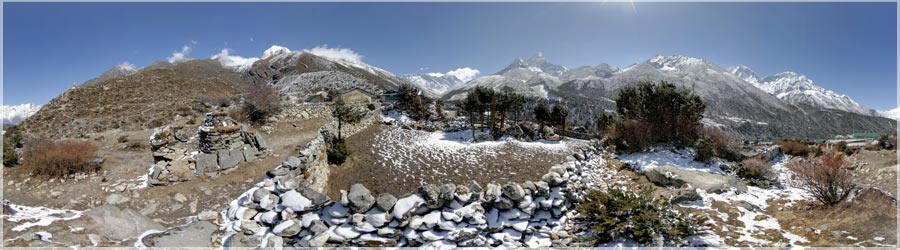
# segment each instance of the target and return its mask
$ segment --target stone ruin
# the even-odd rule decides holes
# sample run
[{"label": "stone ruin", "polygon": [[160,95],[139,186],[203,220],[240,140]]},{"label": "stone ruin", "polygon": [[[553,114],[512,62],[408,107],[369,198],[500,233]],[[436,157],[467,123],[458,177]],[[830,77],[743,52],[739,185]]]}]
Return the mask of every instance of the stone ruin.
[{"label": "stone ruin", "polygon": [[179,126],[167,126],[154,132],[150,139],[151,149],[153,153],[154,164],[149,174],[148,182],[152,185],[161,185],[192,180],[195,176],[208,175],[215,175],[220,171],[232,168],[242,162],[252,162],[266,153],[267,145],[259,134],[249,131],[246,126],[239,123],[223,113],[208,113],[204,122],[201,126],[194,128]]}]

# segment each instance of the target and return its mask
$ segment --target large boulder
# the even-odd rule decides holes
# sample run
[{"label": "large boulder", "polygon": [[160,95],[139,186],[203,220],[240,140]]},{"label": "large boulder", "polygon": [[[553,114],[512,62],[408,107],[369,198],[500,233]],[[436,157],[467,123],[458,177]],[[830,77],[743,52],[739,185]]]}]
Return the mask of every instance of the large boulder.
[{"label": "large boulder", "polygon": [[355,213],[363,213],[369,210],[375,203],[375,199],[372,195],[370,191],[361,184],[352,185],[348,194],[349,204],[350,209]]},{"label": "large boulder", "polygon": [[643,171],[643,173],[650,181],[659,186],[678,187],[688,184],[693,188],[698,188],[711,193],[721,193],[734,188],[741,192],[747,192],[747,187],[745,183],[733,176],[712,173],[700,171],[684,169],[672,166],[663,166]]},{"label": "large boulder", "polygon": [[394,206],[397,201],[397,198],[391,194],[387,193],[381,193],[376,199],[376,203],[377,207],[383,211],[390,211],[390,209]]},{"label": "large boulder", "polygon": [[436,209],[442,207],[444,203],[444,199],[442,199],[441,195],[441,191],[439,187],[433,184],[427,184],[429,185],[421,186],[418,190],[425,202],[425,206],[430,209]]},{"label": "large boulder", "polygon": [[167,229],[160,224],[134,210],[127,208],[123,209],[110,205],[105,205],[90,209],[84,213],[85,220],[81,221],[83,225],[79,225],[88,233],[102,235],[114,240],[122,240],[136,237],[150,230],[157,230],[161,231]]},{"label": "large boulder", "polygon": [[201,175],[208,169],[217,169],[218,167],[217,155],[211,154],[201,153],[196,156],[195,174]]},{"label": "large boulder", "polygon": [[217,150],[218,163],[221,169],[228,169],[233,167],[244,160],[243,152],[240,150],[223,150]]}]

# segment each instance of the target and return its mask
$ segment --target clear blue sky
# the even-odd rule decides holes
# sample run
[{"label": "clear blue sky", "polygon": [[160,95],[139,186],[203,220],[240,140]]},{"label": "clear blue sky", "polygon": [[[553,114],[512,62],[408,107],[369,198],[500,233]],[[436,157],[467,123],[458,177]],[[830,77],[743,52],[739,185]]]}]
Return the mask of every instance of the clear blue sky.
[{"label": "clear blue sky", "polygon": [[207,58],[225,48],[233,49],[232,54],[257,57],[269,46],[277,44],[296,50],[327,44],[331,47],[348,48],[364,56],[363,61],[395,73],[444,72],[461,67],[470,67],[490,75],[504,67],[517,57],[525,57],[540,51],[552,62],[570,67],[606,63],[621,67],[645,60],[657,54],[679,54],[708,59],[724,67],[740,64],[748,65],[763,76],[789,70],[807,75],[819,85],[850,96],[867,107],[884,110],[897,106],[897,11],[896,3],[635,3],[634,9],[627,3],[186,3],[3,3],[4,104],[45,103],[72,85],[87,80],[126,60],[140,67],[165,58],[186,45],[192,46],[189,57]]}]

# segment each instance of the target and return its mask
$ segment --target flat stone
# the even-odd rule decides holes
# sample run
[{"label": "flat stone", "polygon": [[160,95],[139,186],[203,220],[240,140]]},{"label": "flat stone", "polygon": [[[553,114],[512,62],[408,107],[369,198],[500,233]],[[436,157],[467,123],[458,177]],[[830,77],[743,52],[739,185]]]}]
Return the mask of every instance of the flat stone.
[{"label": "flat stone", "polygon": [[497,185],[490,183],[488,184],[487,185],[486,190],[484,196],[484,200],[489,202],[493,202],[498,201],[502,194],[501,187]]},{"label": "flat stone", "polygon": [[126,196],[116,193],[115,193],[108,196],[107,196],[106,200],[106,204],[111,205],[116,205],[124,203],[129,201],[131,199]]},{"label": "flat stone", "polygon": [[300,232],[301,228],[301,222],[296,220],[284,220],[276,225],[273,229],[273,233],[278,236],[287,237],[296,235]]},{"label": "flat stone", "polygon": [[228,169],[236,166],[236,165],[244,160],[243,153],[239,149],[231,150],[226,150],[222,149],[217,151],[218,164],[221,169]]},{"label": "flat stone", "polygon": [[399,220],[405,220],[410,213],[410,212],[414,211],[425,202],[423,198],[417,194],[413,194],[406,197],[400,198],[395,204],[393,208],[392,213],[393,217]]},{"label": "flat stone", "polygon": [[369,190],[365,188],[362,184],[353,184],[348,194],[348,198],[350,202],[350,208],[352,212],[359,213],[363,213],[369,210],[375,204],[375,199]]},{"label": "flat stone", "polygon": [[689,170],[671,166],[663,166],[650,169],[642,173],[653,183],[660,186],[671,186],[680,187],[686,183],[695,188],[698,188],[710,193],[721,193],[734,188],[743,193],[747,192],[747,187],[745,183],[733,176],[718,174],[707,172],[693,170]]},{"label": "flat stone", "polygon": [[312,206],[312,202],[298,192],[294,190],[290,190],[280,195],[281,205],[292,212],[301,212],[309,210]]},{"label": "flat stone", "polygon": [[317,209],[322,207],[325,204],[330,201],[330,198],[326,195],[319,192],[305,185],[300,185],[296,190],[302,195],[308,199],[312,202],[312,206]]},{"label": "flat stone", "polygon": [[509,183],[505,185],[504,185],[502,189],[502,194],[506,197],[513,201],[518,202],[523,200],[525,195],[525,190],[519,185],[515,183]]},{"label": "flat stone", "polygon": [[471,193],[471,200],[476,201],[480,201],[482,198],[484,189],[483,191],[482,187],[474,180],[470,180],[466,182],[466,185]]},{"label": "flat stone", "polygon": [[196,161],[195,172],[196,175],[202,175],[206,170],[211,169],[218,169],[218,165],[217,154],[212,154],[202,153],[195,156]]},{"label": "flat stone", "polygon": [[392,209],[394,205],[397,201],[397,198],[392,195],[393,194],[385,193],[381,193],[376,199],[376,206],[383,211],[390,211],[391,207]]},{"label": "flat stone", "polygon": [[418,190],[425,202],[425,206],[430,209],[435,209],[439,208],[443,206],[444,201],[441,196],[441,191],[439,187],[433,184],[427,184],[429,185],[421,186]]}]

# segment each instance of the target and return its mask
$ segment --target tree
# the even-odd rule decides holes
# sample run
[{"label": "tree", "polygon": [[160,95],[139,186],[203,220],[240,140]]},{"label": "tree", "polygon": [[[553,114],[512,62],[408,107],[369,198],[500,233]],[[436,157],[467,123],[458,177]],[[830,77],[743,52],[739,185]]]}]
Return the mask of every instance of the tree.
[{"label": "tree", "polygon": [[412,103],[414,97],[418,97],[419,90],[414,86],[410,84],[404,83],[399,86],[398,95],[398,102],[400,106],[404,108],[408,107],[408,105]]},{"label": "tree", "polygon": [[569,113],[569,112],[566,108],[558,104],[553,106],[550,116],[551,121],[557,126],[561,125],[563,130],[565,130],[566,126],[566,118],[568,117]]},{"label": "tree", "polygon": [[614,123],[614,119],[612,115],[607,114],[606,112],[602,112],[595,120],[595,125],[597,130],[600,134],[604,133],[607,129],[608,126]]},{"label": "tree", "polygon": [[469,95],[474,95],[478,102],[478,111],[480,118],[480,122],[482,125],[482,132],[484,128],[485,122],[484,112],[487,111],[491,112],[491,116],[489,117],[491,120],[490,128],[493,129],[493,121],[492,123],[494,113],[493,109],[496,103],[494,101],[495,91],[489,88],[481,86],[477,86]]},{"label": "tree", "polygon": [[343,142],[342,133],[342,126],[344,123],[348,123],[352,124],[360,121],[364,115],[364,112],[359,111],[354,107],[346,104],[339,98],[333,102],[333,108],[332,116],[338,120],[338,140]]},{"label": "tree", "polygon": [[474,125],[475,113],[480,109],[480,105],[476,96],[472,94],[468,94],[465,100],[460,101],[459,105],[462,110],[466,111],[467,115],[469,116],[468,119],[470,125],[470,129],[472,133],[472,140],[475,141],[475,129]]},{"label": "tree", "polygon": [[667,142],[673,143],[677,146],[691,146],[699,136],[705,105],[699,97],[687,90],[679,89],[674,85],[664,81],[657,84],[646,82],[642,82],[635,86],[624,87],[616,99],[616,110],[623,121],[633,120],[642,126],[646,126],[648,130],[652,132],[647,139],[652,143]]},{"label": "tree", "polygon": [[534,108],[535,118],[538,122],[540,125],[540,131],[543,131],[546,122],[550,120],[550,110],[542,103],[540,103]]}]

